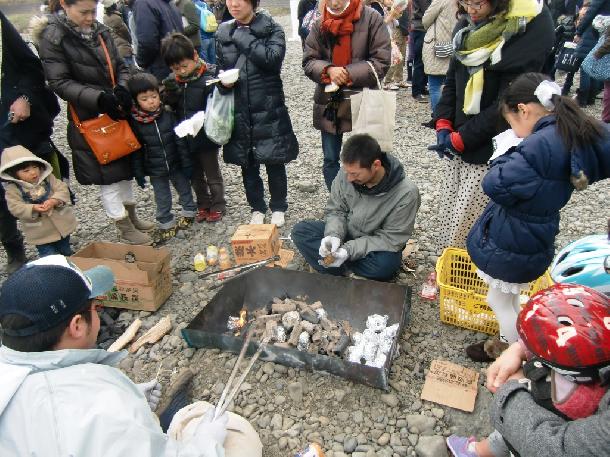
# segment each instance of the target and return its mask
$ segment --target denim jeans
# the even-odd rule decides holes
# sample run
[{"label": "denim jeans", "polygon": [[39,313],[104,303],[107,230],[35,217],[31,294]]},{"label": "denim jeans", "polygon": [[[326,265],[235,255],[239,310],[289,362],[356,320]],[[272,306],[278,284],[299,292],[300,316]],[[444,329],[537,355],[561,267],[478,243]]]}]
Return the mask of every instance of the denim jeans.
[{"label": "denim jeans", "polygon": [[201,38],[201,45],[200,56],[206,63],[215,64],[216,62],[215,37],[209,38]]},{"label": "denim jeans", "polygon": [[348,270],[359,276],[380,281],[392,279],[395,274],[401,266],[402,258],[401,252],[378,251],[370,252],[364,257],[353,261],[347,260],[340,268],[327,268],[319,264],[320,257],[318,253],[321,241],[324,237],[325,224],[323,221],[308,220],[297,223],[293,228],[291,234],[291,238],[294,244],[310,266],[319,272],[338,276],[345,275],[346,271]]},{"label": "denim jeans", "polygon": [[[284,212],[288,209],[287,196],[287,178],[285,164],[265,164],[270,195],[269,207],[272,212]],[[260,164],[253,161],[247,166],[242,168],[242,177],[247,200],[253,212],[257,211],[264,214],[267,210],[267,204],[265,203],[263,182],[260,176]]]},{"label": "denim jeans", "polygon": [[340,168],[340,163],[339,163],[343,134],[334,134],[321,131],[323,158],[324,156],[323,168],[323,174],[326,185],[329,191],[334,180]]},{"label": "denim jeans", "polygon": [[422,53],[425,32],[416,30],[411,32],[413,39],[414,56],[413,63],[412,97],[415,97],[424,94],[426,90],[426,82],[427,84],[426,76],[424,72],[424,67]]},{"label": "denim jeans", "polygon": [[440,101],[442,85],[444,84],[445,76],[443,75],[428,75],[429,90],[430,96],[430,101],[432,112],[433,114],[439,99]]},{"label": "denim jeans", "polygon": [[43,257],[51,255],[60,254],[65,256],[69,256],[73,254],[69,241],[71,240],[69,235],[54,242],[44,244],[36,245],[39,255],[39,257]]},{"label": "denim jeans", "polygon": [[159,229],[168,229],[175,226],[175,219],[172,213],[172,196],[170,186],[170,180],[178,194],[178,199],[182,208],[181,215],[187,217],[194,217],[197,211],[197,207],[193,198],[190,181],[180,170],[174,170],[169,177],[150,177],[150,181],[154,192],[156,207],[156,219],[159,224]]}]

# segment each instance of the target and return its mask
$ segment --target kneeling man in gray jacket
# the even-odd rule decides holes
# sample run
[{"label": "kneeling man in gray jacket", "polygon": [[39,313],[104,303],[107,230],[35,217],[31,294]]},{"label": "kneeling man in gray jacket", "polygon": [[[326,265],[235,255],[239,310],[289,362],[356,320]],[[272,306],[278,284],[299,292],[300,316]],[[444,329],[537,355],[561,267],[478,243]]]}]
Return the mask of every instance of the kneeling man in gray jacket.
[{"label": "kneeling man in gray jacket", "polygon": [[344,275],[349,272],[362,277],[378,280],[390,280],[401,266],[401,254],[413,230],[415,219],[420,203],[419,189],[405,174],[402,164],[394,157],[381,151],[379,143],[367,134],[355,134],[346,141],[341,152],[342,167],[332,184],[330,197],[327,203],[325,221],[301,221],[293,227],[291,238],[307,262],[319,272],[337,275]]}]

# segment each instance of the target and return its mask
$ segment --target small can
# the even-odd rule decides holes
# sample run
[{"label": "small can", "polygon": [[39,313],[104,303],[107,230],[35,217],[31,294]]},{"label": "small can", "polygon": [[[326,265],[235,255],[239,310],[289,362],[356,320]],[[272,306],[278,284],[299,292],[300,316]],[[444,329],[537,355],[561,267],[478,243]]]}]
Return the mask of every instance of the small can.
[{"label": "small can", "polygon": [[325,455],[321,447],[318,443],[311,443],[304,449],[296,454],[295,453],[295,457],[325,457]]}]

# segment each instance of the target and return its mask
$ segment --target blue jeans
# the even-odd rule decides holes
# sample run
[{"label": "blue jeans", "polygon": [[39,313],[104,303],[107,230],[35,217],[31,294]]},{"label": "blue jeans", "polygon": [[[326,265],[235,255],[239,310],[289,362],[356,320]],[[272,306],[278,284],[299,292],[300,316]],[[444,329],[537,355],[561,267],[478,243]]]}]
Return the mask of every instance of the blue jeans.
[{"label": "blue jeans", "polygon": [[291,233],[291,237],[294,244],[310,266],[319,272],[339,276],[345,275],[347,269],[357,275],[370,279],[383,281],[392,279],[395,274],[401,266],[402,258],[401,252],[378,251],[370,252],[364,257],[353,261],[347,260],[340,268],[326,268],[319,264],[320,257],[318,253],[321,241],[324,237],[325,223],[322,221],[307,220],[298,223],[294,226]]},{"label": "blue jeans", "polygon": [[422,52],[425,33],[424,31],[418,31],[416,30],[411,32],[413,39],[414,56],[413,65],[412,95],[414,97],[424,94],[426,90],[426,86],[427,82],[425,73],[424,72],[424,68]]},{"label": "blue jeans", "polygon": [[204,38],[202,37],[201,41],[201,45],[200,56],[206,63],[215,64],[216,62],[215,37],[209,38]]},{"label": "blue jeans", "polygon": [[[269,207],[272,212],[284,212],[288,209],[287,196],[287,178],[285,164],[265,164],[266,168],[270,195]],[[247,200],[253,212],[258,211],[264,214],[267,210],[267,206],[264,198],[264,187],[263,182],[260,176],[260,164],[253,161],[246,167],[242,167],[242,177]]]},{"label": "blue jeans", "polygon": [[326,185],[329,191],[334,180],[340,168],[340,163],[339,163],[342,144],[342,134],[333,134],[322,131],[321,134],[323,155],[324,159],[323,166],[323,174]]},{"label": "blue jeans", "polygon": [[43,257],[51,255],[60,254],[66,256],[71,256],[73,252],[70,246],[70,235],[66,236],[66,237],[54,242],[38,245],[36,245],[39,255],[39,257]]},{"label": "blue jeans", "polygon": [[172,210],[172,196],[170,186],[170,180],[178,194],[178,199],[182,208],[181,215],[185,217],[194,217],[197,212],[197,207],[192,196],[190,180],[179,170],[174,170],[169,177],[150,177],[150,181],[153,188],[156,206],[156,219],[159,224],[159,229],[168,229],[174,227],[176,222]]},{"label": "blue jeans", "polygon": [[430,97],[430,101],[432,112],[433,113],[440,99],[441,95],[441,89],[445,79],[445,75],[428,75],[428,80]]}]

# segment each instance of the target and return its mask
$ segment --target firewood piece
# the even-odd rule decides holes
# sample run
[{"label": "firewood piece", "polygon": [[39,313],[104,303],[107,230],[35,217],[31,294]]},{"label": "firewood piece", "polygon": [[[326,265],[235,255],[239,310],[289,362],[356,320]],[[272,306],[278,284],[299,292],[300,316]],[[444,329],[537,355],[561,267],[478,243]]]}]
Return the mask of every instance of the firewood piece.
[{"label": "firewood piece", "polygon": [[344,320],[340,322],[340,325],[347,335],[351,338],[354,332],[353,333],[353,329],[350,324],[349,321],[345,320]]},{"label": "firewood piece", "polygon": [[305,321],[301,321],[301,325],[304,330],[311,334],[312,334],[316,331],[317,327],[318,326],[308,321],[304,320]]},{"label": "firewood piece", "polygon": [[263,318],[268,315],[268,309],[265,307],[257,309],[251,313],[253,315],[255,319],[259,319]]},{"label": "firewood piece", "polygon": [[334,344],[332,348],[332,352],[339,357],[342,356],[345,351],[349,345],[350,341],[350,339],[348,335],[344,333],[340,337],[339,341]]},{"label": "firewood piece", "polygon": [[334,326],[333,322],[328,319],[324,318],[320,320],[320,325],[321,325],[323,329],[328,331],[332,329]]},{"label": "firewood piece", "polygon": [[287,342],[277,342],[273,344],[275,345],[274,346],[286,349],[292,349],[293,347]]},{"label": "firewood piece", "polygon": [[271,314],[267,315],[267,314],[256,318],[257,323],[259,322],[263,323],[267,323],[268,321],[272,321],[279,322],[281,319],[282,315],[280,314]]},{"label": "firewood piece", "polygon": [[272,303],[275,304],[283,304],[284,302],[283,300],[278,297],[274,297],[272,300]]},{"label": "firewood piece", "polygon": [[278,313],[282,314],[291,311],[295,311],[297,306],[293,303],[273,303],[272,306],[272,312],[274,313]]},{"label": "firewood piece", "polygon": [[310,309],[315,310],[323,307],[322,303],[319,301],[317,301],[310,305],[309,304],[309,308],[312,308]]},{"label": "firewood piece", "polygon": [[143,335],[134,342],[129,348],[129,352],[133,353],[135,352],[146,343],[155,343],[171,330],[172,326],[171,321],[169,315],[163,318]]},{"label": "firewood piece", "polygon": [[130,341],[134,338],[142,324],[142,321],[139,319],[135,319],[129,326],[122,335],[120,335],[117,339],[107,350],[109,352],[117,352],[124,348]]},{"label": "firewood piece", "polygon": [[292,330],[290,338],[289,337],[288,343],[296,347],[297,343],[298,345],[299,337],[300,333],[303,331],[301,323],[300,322],[296,324]]},{"label": "firewood piece", "polygon": [[267,335],[274,335],[275,333],[275,329],[276,329],[278,324],[277,323],[276,321],[267,321],[266,324],[266,329],[265,331]]}]

